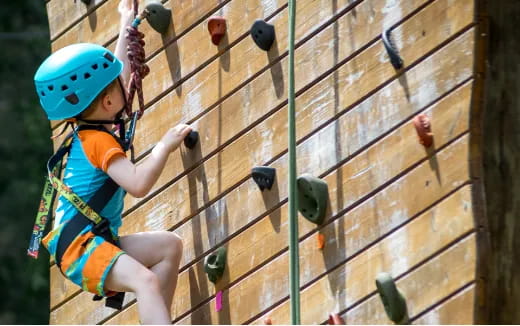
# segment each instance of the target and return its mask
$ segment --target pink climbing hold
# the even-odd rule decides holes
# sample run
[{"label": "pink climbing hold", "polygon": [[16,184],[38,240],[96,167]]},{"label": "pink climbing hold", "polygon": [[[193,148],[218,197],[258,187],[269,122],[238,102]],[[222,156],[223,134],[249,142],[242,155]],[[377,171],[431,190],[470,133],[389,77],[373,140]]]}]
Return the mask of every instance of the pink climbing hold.
[{"label": "pink climbing hold", "polygon": [[215,307],[217,312],[221,311],[222,309],[222,297],[223,293],[224,292],[220,291],[216,294],[216,305]]}]

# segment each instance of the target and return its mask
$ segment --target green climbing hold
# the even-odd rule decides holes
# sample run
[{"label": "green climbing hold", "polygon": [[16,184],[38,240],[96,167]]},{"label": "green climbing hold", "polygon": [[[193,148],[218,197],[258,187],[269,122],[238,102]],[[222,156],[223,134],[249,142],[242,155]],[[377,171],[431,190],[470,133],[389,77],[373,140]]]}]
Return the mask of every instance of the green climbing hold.
[{"label": "green climbing hold", "polygon": [[386,273],[380,273],[376,279],[376,286],[384,306],[386,312],[388,317],[392,321],[397,324],[408,324],[409,320],[407,308],[406,301],[404,297],[397,288],[393,279],[390,274]]},{"label": "green climbing hold", "polygon": [[226,263],[226,248],[222,247],[206,257],[204,262],[205,270],[208,276],[208,278],[211,282],[216,283],[222,276],[224,272]]},{"label": "green climbing hold", "polygon": [[146,9],[148,12],[147,20],[151,27],[158,32],[162,34],[166,33],[168,29],[171,19],[172,14],[170,9],[165,8],[161,2],[152,0],[154,1],[147,2]]},{"label": "green climbing hold", "polygon": [[298,198],[298,210],[308,220],[316,224],[322,224],[325,216],[328,198],[328,188],[327,183],[320,179],[307,174],[305,174],[297,178]]}]

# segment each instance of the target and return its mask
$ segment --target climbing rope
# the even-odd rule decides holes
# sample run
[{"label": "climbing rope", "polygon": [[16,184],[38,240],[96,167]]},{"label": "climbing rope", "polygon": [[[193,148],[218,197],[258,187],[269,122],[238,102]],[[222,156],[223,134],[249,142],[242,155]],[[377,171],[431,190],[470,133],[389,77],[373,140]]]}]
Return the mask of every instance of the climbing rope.
[{"label": "climbing rope", "polygon": [[139,104],[138,119],[144,114],[144,100],[142,86],[142,79],[149,74],[150,70],[145,62],[144,39],[144,34],[138,30],[138,27],[142,21],[144,19],[150,14],[146,9],[139,13],[138,12],[138,0],[134,0],[134,14],[135,18],[131,26],[127,27],[127,32],[126,37],[128,41],[127,52],[130,64],[131,72],[130,82],[128,88],[128,95],[126,107],[126,113],[129,118],[132,114],[132,105],[135,94],[137,91]]},{"label": "climbing rope", "polygon": [[289,274],[290,272],[290,296],[291,318],[292,324],[300,324],[300,301],[299,288],[300,284],[299,277],[299,251],[297,210],[296,165],[296,142],[295,119],[295,105],[294,72],[295,28],[295,16],[296,0],[289,0],[289,45],[288,90],[288,114],[289,138],[288,142],[289,152],[289,197],[288,201],[289,209],[289,241],[290,263]]}]

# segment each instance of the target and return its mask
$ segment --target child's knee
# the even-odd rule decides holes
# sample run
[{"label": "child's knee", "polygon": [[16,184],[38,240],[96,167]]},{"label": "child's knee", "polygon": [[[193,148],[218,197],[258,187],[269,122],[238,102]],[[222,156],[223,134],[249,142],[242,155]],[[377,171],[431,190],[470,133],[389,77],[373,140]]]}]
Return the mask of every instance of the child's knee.
[{"label": "child's knee", "polygon": [[136,277],[137,289],[149,290],[156,291],[160,291],[160,283],[158,278],[156,274],[152,271],[147,268],[142,268],[137,274],[136,272]]},{"label": "child's knee", "polygon": [[182,255],[183,246],[183,242],[181,238],[176,234],[171,232],[169,232],[167,250],[171,257],[175,259],[179,259]]}]

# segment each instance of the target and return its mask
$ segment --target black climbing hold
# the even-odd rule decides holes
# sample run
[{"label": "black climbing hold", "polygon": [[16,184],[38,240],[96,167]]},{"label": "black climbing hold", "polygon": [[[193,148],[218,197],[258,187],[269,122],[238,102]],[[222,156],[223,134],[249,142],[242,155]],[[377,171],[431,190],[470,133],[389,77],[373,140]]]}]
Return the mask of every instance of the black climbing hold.
[{"label": "black climbing hold", "polygon": [[92,0],[81,0],[85,5],[89,5],[91,1]]},{"label": "black climbing hold", "polygon": [[269,51],[274,41],[275,37],[275,30],[273,25],[269,24],[262,20],[256,20],[251,28],[250,33],[254,41],[261,49],[265,51]]},{"label": "black climbing hold", "polygon": [[147,18],[148,22],[153,29],[162,34],[166,33],[168,29],[171,19],[171,10],[164,7],[162,3],[157,1],[151,1],[146,5],[146,9],[148,12]]},{"label": "black climbing hold", "polygon": [[388,317],[392,321],[397,324],[409,324],[409,319],[407,309],[406,301],[404,297],[397,288],[395,282],[389,273],[380,273],[376,278],[376,286]]},{"label": "black climbing hold", "polygon": [[226,264],[226,248],[222,247],[206,257],[204,263],[204,268],[209,280],[214,283],[221,278],[224,272]]},{"label": "black climbing hold", "polygon": [[218,45],[226,33],[227,27],[227,26],[225,18],[216,16],[211,18],[210,18],[208,22],[208,30],[211,36],[212,42],[214,45]]},{"label": "black climbing hold", "polygon": [[328,186],[324,181],[308,174],[305,174],[297,178],[298,198],[298,209],[303,216],[313,223],[320,225],[324,220],[328,198]]},{"label": "black climbing hold", "polygon": [[197,143],[199,139],[199,135],[197,131],[193,131],[193,130],[185,137],[184,142],[185,146],[190,149],[193,149]]},{"label": "black climbing hold", "polygon": [[401,69],[403,66],[403,61],[399,54],[397,49],[394,43],[391,38],[390,29],[388,29],[383,31],[382,36],[383,43],[386,50],[390,58],[390,61],[393,66],[396,70]]},{"label": "black climbing hold", "polygon": [[277,171],[273,168],[260,166],[262,167],[254,167],[252,170],[252,176],[254,180],[259,187],[262,192],[265,189],[271,190],[275,178],[276,172]]}]

